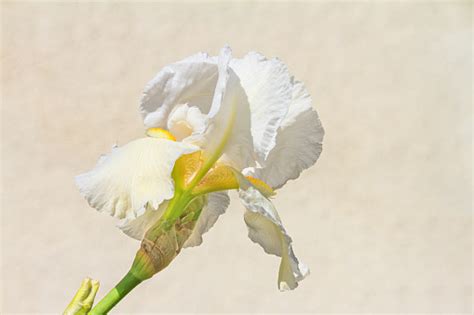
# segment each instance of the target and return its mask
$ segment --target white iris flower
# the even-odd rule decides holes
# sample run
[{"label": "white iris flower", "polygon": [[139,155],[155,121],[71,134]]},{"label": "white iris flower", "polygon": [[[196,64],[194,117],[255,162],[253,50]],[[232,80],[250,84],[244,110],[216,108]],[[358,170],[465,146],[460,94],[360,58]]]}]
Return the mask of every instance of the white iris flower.
[{"label": "white iris flower", "polygon": [[238,189],[240,198],[246,209],[244,218],[249,230],[250,239],[262,246],[265,252],[281,257],[278,285],[281,290],[293,289],[310,271],[298,261],[291,246],[292,240],[284,228],[276,210],[268,198],[289,180],[297,178],[302,171],[315,163],[321,152],[324,132],[316,112],[312,109],[310,96],[301,82],[295,80],[289,73],[286,65],[277,59],[268,59],[253,51],[241,59],[232,58],[230,47],[224,47],[217,58],[200,53],[170,65],[161,70],[145,89],[140,108],[147,130],[147,137],[133,141],[123,146],[113,148],[111,153],[102,157],[93,170],[77,177],[77,185],[91,206],[120,219],[118,227],[129,236],[142,240],[147,232],[161,217],[173,199],[186,194],[192,198],[205,195],[204,203],[190,235],[184,242],[183,247],[196,246],[202,243],[202,235],[210,229],[229,204],[228,189]]}]

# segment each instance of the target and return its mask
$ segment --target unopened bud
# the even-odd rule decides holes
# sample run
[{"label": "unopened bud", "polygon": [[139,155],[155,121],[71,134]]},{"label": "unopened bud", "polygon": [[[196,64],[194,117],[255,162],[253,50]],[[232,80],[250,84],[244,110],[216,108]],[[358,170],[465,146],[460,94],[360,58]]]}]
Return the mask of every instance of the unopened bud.
[{"label": "unopened bud", "polygon": [[98,281],[87,278],[82,281],[81,285],[76,294],[66,309],[63,313],[63,315],[84,315],[88,314],[93,304],[95,297],[100,285]]}]

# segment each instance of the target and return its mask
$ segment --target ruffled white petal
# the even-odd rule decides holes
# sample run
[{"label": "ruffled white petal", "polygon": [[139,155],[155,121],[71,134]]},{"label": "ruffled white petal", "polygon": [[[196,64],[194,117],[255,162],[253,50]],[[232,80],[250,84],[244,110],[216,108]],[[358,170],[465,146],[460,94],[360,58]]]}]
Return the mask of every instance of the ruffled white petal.
[{"label": "ruffled white petal", "polygon": [[230,201],[229,197],[226,191],[222,192],[217,192],[211,193],[207,195],[207,203],[203,208],[194,228],[192,233],[188,239],[184,244],[183,247],[191,247],[201,245],[203,240],[202,235],[211,229],[217,220],[220,215],[224,213],[229,205]]},{"label": "ruffled white petal", "polygon": [[299,262],[294,253],[292,247],[292,240],[286,231],[273,204],[258,191],[245,177],[237,175],[240,184],[239,195],[241,201],[247,210],[244,217],[246,223],[249,230],[249,238],[256,243],[262,246],[266,253],[273,254],[281,257],[280,269],[278,279],[278,285],[280,290],[289,290],[297,287],[299,281],[303,280],[309,273],[309,269],[303,264]]},{"label": "ruffled white petal", "polygon": [[292,98],[292,102],[287,115],[282,122],[276,140],[276,145],[263,163],[262,168],[256,169],[248,173],[264,181],[275,189],[280,188],[289,180],[297,178],[303,170],[308,168],[314,164],[321,154],[324,131],[316,111],[312,109],[311,102],[311,98],[304,86],[301,82],[295,82],[293,87]]},{"label": "ruffled white petal", "polygon": [[148,229],[152,227],[159,219],[164,212],[169,202],[165,201],[161,203],[158,209],[154,209],[153,207],[147,206],[144,214],[136,218],[125,218],[119,221],[117,227],[121,229],[125,234],[137,240],[142,240],[146,233]]},{"label": "ruffled white petal", "polygon": [[147,127],[155,127],[166,128],[167,124],[168,116],[176,105],[187,104],[191,107],[196,105],[202,113],[208,113],[214,93],[218,76],[217,62],[215,57],[210,57],[204,53],[199,53],[183,60],[167,66],[160,71],[147,85],[144,91],[140,106],[140,111]]},{"label": "ruffled white petal", "polygon": [[163,139],[151,138],[143,138],[131,142],[122,147],[115,148],[109,155],[101,158],[95,168],[91,171],[76,177],[76,183],[81,193],[93,208],[121,219],[126,218],[132,219],[143,214],[147,204],[156,209],[165,200],[172,198],[174,194],[174,182],[170,176],[176,160],[182,155],[197,151],[197,147],[178,142]]},{"label": "ruffled white petal", "polygon": [[291,101],[293,84],[286,65],[276,58],[269,59],[255,52],[251,52],[241,59],[233,59],[231,62],[231,68],[236,72],[247,95],[251,111],[251,129],[254,145],[256,152],[261,159],[265,159],[270,151],[275,145],[277,130],[288,111]]},{"label": "ruffled white petal", "polygon": [[[157,127],[170,129],[173,124],[179,134],[184,130],[187,137],[183,141],[201,146],[206,149],[208,155],[218,154],[226,162],[239,169],[253,165],[255,160],[252,136],[250,129],[250,110],[246,94],[236,73],[229,66],[232,57],[230,48],[226,46],[221,51],[219,57],[210,57],[206,54],[201,53],[165,67],[147,86],[142,99],[140,108],[146,127]],[[183,115],[187,111],[186,124],[176,124],[176,119]],[[207,114],[207,119],[203,119],[198,113]],[[193,134],[189,135],[189,129],[193,129]],[[184,103],[189,110],[185,108]]]},{"label": "ruffled white petal", "polygon": [[254,164],[253,145],[250,129],[250,110],[246,95],[235,72],[228,66],[231,59],[231,52],[230,48],[226,46],[221,51],[218,62],[219,76],[211,108],[208,115],[208,120],[209,126],[204,135],[205,141],[203,145],[206,154],[211,157],[218,155],[224,154],[224,160],[237,169],[241,169]]},{"label": "ruffled white petal", "polygon": [[[146,89],[142,104],[146,125],[163,125],[170,120],[168,116],[174,107],[190,102],[186,107],[204,113],[208,113],[208,120],[203,120],[200,115],[190,116],[198,118],[192,130],[199,130],[183,141],[206,148],[208,153],[222,155],[221,161],[241,170],[246,167],[253,166],[258,159],[258,168],[248,173],[263,180],[276,189],[285,184],[288,180],[297,178],[302,171],[315,163],[321,152],[324,132],[316,112],[312,110],[310,97],[302,83],[293,80],[284,64],[277,59],[267,59],[263,56],[253,52],[240,59],[232,59],[230,47],[224,47],[218,59],[204,54],[198,54],[163,69]],[[186,125],[182,125],[185,130],[191,130]]]}]

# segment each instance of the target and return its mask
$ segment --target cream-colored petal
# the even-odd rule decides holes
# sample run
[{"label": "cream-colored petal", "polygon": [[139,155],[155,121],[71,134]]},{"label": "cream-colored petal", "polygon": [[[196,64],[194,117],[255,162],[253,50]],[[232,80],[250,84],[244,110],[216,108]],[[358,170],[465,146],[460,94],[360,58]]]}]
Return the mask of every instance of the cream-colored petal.
[{"label": "cream-colored petal", "polygon": [[138,240],[142,240],[147,230],[153,226],[159,219],[166,209],[169,202],[165,201],[159,205],[158,210],[148,205],[145,212],[140,216],[136,218],[126,218],[122,219],[118,222],[117,227],[121,229],[125,234],[133,238]]},{"label": "cream-colored petal", "polygon": [[275,145],[277,130],[288,111],[290,105],[292,94],[292,86],[291,77],[285,64],[276,58],[268,59],[266,57],[255,52],[251,52],[241,59],[233,59],[231,62],[231,67],[238,76],[247,96],[251,111],[251,130],[255,149],[258,155],[261,159],[265,159],[270,151]]},{"label": "cream-colored petal", "polygon": [[235,72],[228,66],[231,59],[231,52],[230,48],[226,46],[221,51],[218,64],[219,72],[219,76],[211,108],[208,115],[209,125],[204,135],[205,140],[203,146],[208,159],[214,159],[219,157],[224,153],[226,162],[231,164],[234,168],[241,169],[254,164],[253,144],[250,129],[250,110],[246,95]]},{"label": "cream-colored petal", "polygon": [[136,140],[115,149],[108,155],[101,158],[95,168],[91,171],[76,177],[76,183],[81,193],[86,199],[90,205],[99,211],[103,211],[121,219],[126,218],[132,219],[145,213],[145,206],[149,204],[156,209],[165,200],[172,198],[174,194],[174,183],[171,177],[171,173],[175,162],[181,155],[191,153],[197,150],[197,147],[173,141],[148,137]]},{"label": "cream-colored petal", "polygon": [[175,106],[168,116],[167,125],[167,129],[169,130],[174,127],[172,126],[175,124],[180,121],[186,121],[187,113],[189,109],[189,108],[188,104],[180,104],[182,105]]},{"label": "cream-colored petal", "polygon": [[210,57],[204,53],[199,53],[165,67],[146,85],[140,105],[140,111],[147,127],[155,127],[166,128],[168,116],[175,106],[182,104],[187,104],[190,106],[197,106],[202,113],[208,113],[214,93],[218,76],[217,62],[215,57]]},{"label": "cream-colored petal", "polygon": [[230,202],[229,196],[225,190],[220,192],[214,192],[207,195],[207,200],[206,204],[203,208],[196,224],[191,235],[185,243],[183,247],[190,247],[197,246],[201,244],[203,240],[202,235],[211,229],[217,220],[219,216],[225,212]]},{"label": "cream-colored petal", "polygon": [[301,82],[295,82],[293,87],[292,102],[287,115],[283,120],[276,139],[276,145],[262,164],[262,168],[258,168],[248,174],[261,179],[275,189],[279,188],[284,185],[287,181],[299,177],[300,173],[314,164],[321,154],[324,131],[316,111],[312,109],[311,102],[311,98],[304,86]]},{"label": "cream-colored petal", "polygon": [[292,246],[292,239],[287,233],[275,208],[271,202],[255,187],[243,176],[236,174],[240,183],[239,196],[241,201],[247,210],[244,216],[245,221],[249,230],[249,238],[256,243],[262,246],[266,253],[277,255],[282,258],[281,260],[278,279],[278,286],[281,291],[297,288],[299,281],[303,280],[309,273],[309,269],[303,264],[299,262],[294,253]]},{"label": "cream-colored petal", "polygon": [[168,118],[167,127],[168,129],[178,141],[180,141],[194,134],[202,134],[205,130],[207,126],[207,115],[201,113],[201,112],[197,106],[189,107],[188,104],[182,104],[175,107],[171,112]]},{"label": "cream-colored petal", "polygon": [[202,134],[205,130],[207,126],[207,116],[202,113],[198,107],[190,107],[187,113],[187,118],[186,116],[187,121],[193,129],[193,133],[195,133]]}]

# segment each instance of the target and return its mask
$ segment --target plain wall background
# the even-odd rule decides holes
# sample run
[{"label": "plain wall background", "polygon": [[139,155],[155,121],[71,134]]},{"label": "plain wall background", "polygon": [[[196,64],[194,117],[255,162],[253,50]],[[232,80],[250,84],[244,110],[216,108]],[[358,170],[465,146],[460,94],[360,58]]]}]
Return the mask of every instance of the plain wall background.
[{"label": "plain wall background", "polygon": [[469,2],[327,2],[271,3],[267,2],[100,3],[65,4],[44,2],[2,3],[1,81],[2,93],[2,218],[2,313],[61,313],[86,275],[101,280],[100,299],[127,271],[139,244],[114,227],[114,219],[91,210],[75,188],[72,177],[93,167],[99,155],[109,151],[113,143],[123,144],[144,134],[137,107],[144,85],[165,65],[202,50],[215,54],[227,42],[239,57],[252,50],[281,58],[310,91],[326,131],[322,156],[316,165],[283,188],[274,199],[283,220],[294,241],[296,254],[313,272],[294,292],[280,293],[276,286],[279,258],[267,255],[248,239],[240,204],[236,198],[200,247],[183,251],[170,267],[138,288],[114,309],[115,313],[294,313],[471,312],[472,290],[471,134],[472,8]]}]

